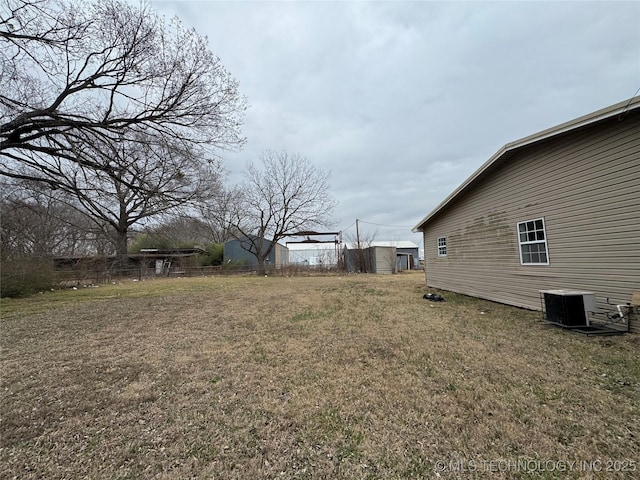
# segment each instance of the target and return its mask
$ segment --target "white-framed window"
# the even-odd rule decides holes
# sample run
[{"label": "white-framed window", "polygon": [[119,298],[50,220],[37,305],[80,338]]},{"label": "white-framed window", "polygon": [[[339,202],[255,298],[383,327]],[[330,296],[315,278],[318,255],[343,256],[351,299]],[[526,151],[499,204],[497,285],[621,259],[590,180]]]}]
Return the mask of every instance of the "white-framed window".
[{"label": "white-framed window", "polygon": [[437,242],[438,256],[446,256],[447,252],[446,237],[438,237]]},{"label": "white-framed window", "polygon": [[548,265],[549,261],[546,237],[545,225],[543,217],[536,219],[517,223],[518,236],[521,265]]}]

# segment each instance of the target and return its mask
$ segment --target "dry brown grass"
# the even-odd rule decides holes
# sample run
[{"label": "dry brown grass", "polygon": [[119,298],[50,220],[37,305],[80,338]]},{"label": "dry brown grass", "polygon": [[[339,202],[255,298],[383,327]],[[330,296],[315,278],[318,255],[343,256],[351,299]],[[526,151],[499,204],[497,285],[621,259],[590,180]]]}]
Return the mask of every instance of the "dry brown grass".
[{"label": "dry brown grass", "polygon": [[[421,298],[425,290],[421,273],[386,276],[356,276],[182,279],[133,283],[77,291],[51,292],[23,300],[2,300],[2,404],[0,470],[1,478],[160,478],[286,478],[554,478],[636,478],[640,469],[640,341],[637,335],[600,338],[577,335],[541,324],[539,314],[444,292],[446,303],[430,303]],[[505,461],[547,461],[540,467],[507,467]],[[565,472],[549,471],[565,462],[579,462]],[[625,467],[636,472],[606,472],[608,466],[617,471]]]}]

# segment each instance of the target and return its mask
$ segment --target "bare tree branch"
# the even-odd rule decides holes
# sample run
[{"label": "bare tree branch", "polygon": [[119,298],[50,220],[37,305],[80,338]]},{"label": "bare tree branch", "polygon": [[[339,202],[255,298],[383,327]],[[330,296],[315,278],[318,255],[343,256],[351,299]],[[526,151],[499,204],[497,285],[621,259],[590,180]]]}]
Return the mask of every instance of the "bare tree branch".
[{"label": "bare tree branch", "polygon": [[234,149],[243,146],[244,140],[240,133],[246,101],[238,92],[238,84],[208,48],[207,42],[194,31],[183,27],[176,18],[166,24],[145,2],[138,8],[120,0],[103,0],[89,4],[74,0],[0,0],[0,123],[0,176],[38,178],[38,167],[43,155],[59,158],[68,164],[83,162],[83,168],[92,164],[86,157],[78,158],[71,153],[80,140],[98,144],[115,141],[124,136],[133,141],[138,133],[152,131],[168,139],[200,145],[209,157],[216,149]]},{"label": "bare tree branch", "polygon": [[105,253],[101,248],[102,229],[81,211],[74,199],[64,192],[51,190],[45,187],[39,182],[23,182],[2,184],[2,196],[0,200],[0,214],[2,218],[0,229],[0,246],[2,261],[21,258],[83,255],[99,253]]},{"label": "bare tree branch", "polygon": [[260,167],[250,163],[245,170],[245,182],[231,195],[235,200],[226,206],[230,211],[223,208],[217,210],[227,215],[221,221],[228,222],[229,229],[240,242],[242,247],[256,256],[258,264],[263,266],[276,244],[286,236],[304,230],[309,230],[330,225],[330,215],[337,204],[335,200],[328,192],[330,174],[314,167],[307,159],[297,154],[267,150],[262,154]]}]

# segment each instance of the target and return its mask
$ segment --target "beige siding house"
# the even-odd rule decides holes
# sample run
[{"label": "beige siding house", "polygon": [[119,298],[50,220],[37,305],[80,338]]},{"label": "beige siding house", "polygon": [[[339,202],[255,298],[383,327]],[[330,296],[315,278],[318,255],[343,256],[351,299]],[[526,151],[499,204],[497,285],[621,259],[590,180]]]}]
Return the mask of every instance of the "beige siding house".
[{"label": "beige siding house", "polygon": [[[633,290],[640,290],[640,96],[628,100],[506,145],[415,226],[413,232],[423,231],[424,238],[426,279],[428,286],[531,309],[541,309],[540,290],[560,289],[585,290],[595,293],[599,312],[612,310],[606,299],[616,303],[630,302]],[[631,329],[640,333],[640,322],[637,316],[631,320]]]}]

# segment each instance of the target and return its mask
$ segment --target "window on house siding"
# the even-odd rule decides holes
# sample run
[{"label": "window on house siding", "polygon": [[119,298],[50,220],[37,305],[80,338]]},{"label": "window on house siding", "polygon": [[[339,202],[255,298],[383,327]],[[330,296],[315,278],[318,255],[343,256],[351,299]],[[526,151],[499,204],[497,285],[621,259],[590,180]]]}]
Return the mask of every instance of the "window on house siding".
[{"label": "window on house siding", "polygon": [[542,264],[549,265],[544,218],[537,219],[518,223],[518,232],[520,251],[521,264],[525,265],[534,264]]},{"label": "window on house siding", "polygon": [[438,256],[446,256],[447,254],[446,237],[439,237],[437,240]]}]

